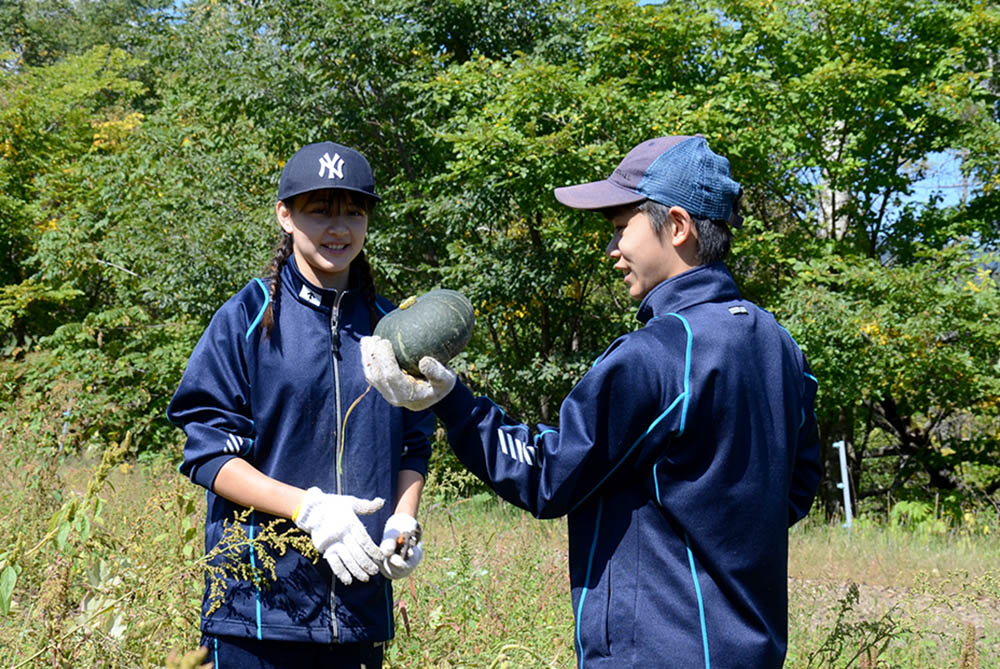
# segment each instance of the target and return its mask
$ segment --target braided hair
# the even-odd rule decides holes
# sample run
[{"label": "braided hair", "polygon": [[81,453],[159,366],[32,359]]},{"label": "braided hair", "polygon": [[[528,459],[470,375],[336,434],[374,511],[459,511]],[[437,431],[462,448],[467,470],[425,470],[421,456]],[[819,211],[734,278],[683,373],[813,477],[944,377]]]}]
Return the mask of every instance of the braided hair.
[{"label": "braided hair", "polygon": [[283,231],[281,237],[275,245],[271,260],[266,269],[266,274],[269,281],[269,302],[261,321],[267,337],[271,335],[274,324],[274,314],[280,294],[282,269],[289,258],[293,253],[293,236]]},{"label": "braided hair", "polygon": [[[281,237],[275,245],[271,260],[265,269],[266,278],[269,279],[269,293],[270,299],[261,321],[267,337],[271,335],[275,320],[274,315],[281,291],[281,272],[289,257],[293,256],[293,238],[291,234],[282,231]],[[363,249],[352,262],[352,271],[356,265],[362,299],[368,310],[372,332],[381,316],[377,304],[377,298],[372,271]],[[369,217],[374,210],[375,201],[367,197],[358,196],[349,191],[344,191],[345,196],[352,205],[360,199]],[[293,203],[289,202],[285,204],[291,210]]]}]

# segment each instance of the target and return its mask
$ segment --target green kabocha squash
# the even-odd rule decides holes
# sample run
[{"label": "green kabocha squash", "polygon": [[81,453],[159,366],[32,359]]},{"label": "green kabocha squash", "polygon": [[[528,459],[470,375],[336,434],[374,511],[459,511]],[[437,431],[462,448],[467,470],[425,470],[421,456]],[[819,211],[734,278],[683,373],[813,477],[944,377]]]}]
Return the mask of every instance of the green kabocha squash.
[{"label": "green kabocha squash", "polygon": [[474,311],[471,303],[462,293],[447,289],[435,289],[417,297],[410,297],[380,319],[375,328],[374,334],[391,342],[397,361],[402,369],[416,376],[420,376],[418,363],[423,356],[431,356],[445,364],[465,348],[472,334],[474,323]]}]

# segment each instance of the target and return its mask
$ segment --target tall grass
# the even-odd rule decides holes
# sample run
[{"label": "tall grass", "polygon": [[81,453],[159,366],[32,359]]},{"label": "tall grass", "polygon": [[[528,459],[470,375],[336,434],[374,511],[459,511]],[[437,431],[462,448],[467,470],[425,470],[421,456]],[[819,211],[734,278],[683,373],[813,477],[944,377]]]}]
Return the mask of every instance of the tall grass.
[{"label": "tall grass", "polygon": [[[192,667],[197,658],[182,656],[195,649],[203,578],[202,543],[204,493],[177,474],[169,462],[126,464],[127,439],[94,461],[56,457],[52,445],[32,452],[24,448],[14,424],[0,417],[0,535],[8,539],[0,554],[0,667]],[[1000,667],[1000,550],[995,543],[996,517],[984,511],[959,526],[860,517],[851,531],[810,518],[791,531],[789,596],[790,628],[788,667]],[[387,648],[386,667],[564,667],[573,665],[573,627],[566,562],[566,521],[538,521],[484,493],[460,500],[436,501],[432,484],[422,510],[426,558],[412,578],[395,585],[397,637]],[[12,572],[17,575],[6,606],[2,600]]]},{"label": "tall grass", "polygon": [[[789,618],[790,640],[787,666],[952,667],[1000,667],[1000,549],[996,541],[997,518],[995,512],[985,510],[955,527],[934,516],[917,526],[886,517],[878,522],[862,517],[850,529],[818,522],[814,516],[792,530],[789,563]],[[826,644],[843,648],[834,658],[819,651]],[[855,665],[846,663],[854,656]]]},{"label": "tall grass", "polygon": [[482,494],[461,502],[428,505],[422,514],[426,549],[425,560],[408,584],[396,584],[398,637],[388,650],[388,667],[564,667],[574,664],[573,628],[566,557],[567,534],[565,520],[539,521],[490,495]]},{"label": "tall grass", "polygon": [[0,555],[0,579],[13,589],[0,588],[0,667],[123,667],[162,666],[172,648],[195,648],[203,578],[201,524],[204,514],[203,496],[168,467],[136,467],[120,462],[130,446],[126,438],[95,462],[62,461],[50,455],[26,459],[8,432],[0,432],[5,437],[0,443],[0,535],[9,538]]}]

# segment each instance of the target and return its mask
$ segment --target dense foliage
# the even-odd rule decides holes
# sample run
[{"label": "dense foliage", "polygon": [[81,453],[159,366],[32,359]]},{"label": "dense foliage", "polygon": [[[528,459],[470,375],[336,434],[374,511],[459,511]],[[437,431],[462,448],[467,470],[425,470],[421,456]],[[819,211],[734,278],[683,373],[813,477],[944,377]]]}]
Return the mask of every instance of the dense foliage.
[{"label": "dense foliage", "polygon": [[[264,266],[277,231],[272,212],[277,177],[284,160],[302,143],[328,137],[361,148],[374,164],[385,201],[377,211],[368,245],[382,291],[397,300],[437,285],[462,290],[477,308],[477,332],[456,366],[472,385],[525,419],[556,422],[559,400],[615,335],[635,326],[633,306],[603,257],[609,231],[601,218],[557,207],[551,188],[605,176],[630,146],[651,135],[704,133],[746,187],[747,225],[738,237],[732,267],[746,295],[775,312],[805,349],[822,386],[818,409],[829,465],[823,494],[831,511],[839,497],[833,441],[847,440],[856,495],[881,499],[942,492],[959,502],[997,500],[1000,478],[1000,289],[996,280],[1000,181],[1000,90],[997,83],[1000,12],[990,3],[965,1],[699,0],[639,6],[629,0],[528,1],[304,0],[167,2],[163,0],[17,0],[0,8],[0,337],[3,410],[10,417],[69,412],[68,431],[30,434],[55,449],[101,448],[130,434],[134,454],[177,452],[182,435],[162,417],[194,343],[216,307]],[[944,155],[961,163],[962,196],[916,189]]]}]

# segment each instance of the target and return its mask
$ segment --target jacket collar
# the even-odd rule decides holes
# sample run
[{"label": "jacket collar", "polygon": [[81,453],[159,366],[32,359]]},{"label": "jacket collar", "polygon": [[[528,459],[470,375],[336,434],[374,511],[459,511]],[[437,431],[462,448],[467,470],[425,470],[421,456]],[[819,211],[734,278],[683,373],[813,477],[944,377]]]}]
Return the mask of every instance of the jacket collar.
[{"label": "jacket collar", "polygon": [[681,310],[694,305],[709,302],[736,299],[740,297],[738,289],[730,273],[722,262],[718,262],[699,266],[663,281],[652,289],[641,302],[636,317],[644,324],[652,318]]},{"label": "jacket collar", "polygon": [[[314,308],[330,309],[336,302],[339,291],[335,289],[327,289],[315,286],[303,277],[293,255],[288,257],[281,271],[282,286],[286,288],[298,301]],[[359,288],[359,280],[356,269],[352,264],[349,276],[348,289],[343,292],[345,297]]]}]

